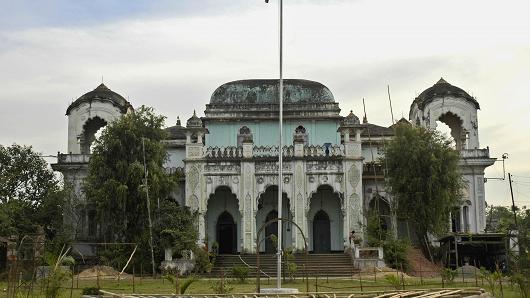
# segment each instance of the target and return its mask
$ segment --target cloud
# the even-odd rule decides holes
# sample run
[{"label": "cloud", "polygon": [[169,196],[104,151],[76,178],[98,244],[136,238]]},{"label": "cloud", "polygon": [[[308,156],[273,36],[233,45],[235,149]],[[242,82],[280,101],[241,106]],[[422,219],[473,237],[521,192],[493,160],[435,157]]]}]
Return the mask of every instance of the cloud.
[{"label": "cloud", "polygon": [[[277,76],[277,9],[273,0],[268,6],[261,1],[131,1],[125,6],[122,1],[58,1],[10,1],[0,13],[0,78],[2,85],[0,92],[0,127],[4,128],[0,137],[0,144],[34,144],[37,149],[46,153],[65,151],[67,122],[63,112],[71,101],[96,87],[102,79],[113,90],[128,98],[135,105],[147,104],[168,117],[167,124],[172,126],[178,114],[184,122],[196,109],[200,116],[214,89],[225,82],[245,78],[269,78]],[[528,80],[530,73],[530,23],[526,17],[525,2],[513,1],[507,6],[489,1],[456,1],[436,2],[412,0],[398,1],[299,1],[285,1],[285,50],[284,73],[286,77],[318,80],[330,88],[345,114],[351,109],[362,117],[362,98],[366,99],[369,122],[387,126],[391,123],[386,86],[390,85],[395,118],[408,117],[409,106],[415,96],[442,77],[476,96],[482,107],[479,116],[481,145],[490,147],[492,157],[510,152],[509,169],[530,176],[530,162],[526,158],[529,141],[521,139],[521,134],[530,127],[527,112],[530,108]],[[487,182],[488,201],[506,202],[500,187]]]}]

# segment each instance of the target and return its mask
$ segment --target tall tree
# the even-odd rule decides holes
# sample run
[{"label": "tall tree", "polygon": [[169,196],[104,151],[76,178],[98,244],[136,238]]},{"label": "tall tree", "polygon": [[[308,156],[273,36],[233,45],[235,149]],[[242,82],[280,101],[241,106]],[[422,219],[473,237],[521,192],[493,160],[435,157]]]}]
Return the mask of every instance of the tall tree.
[{"label": "tall tree", "polygon": [[156,214],[158,202],[169,199],[171,191],[175,184],[174,178],[165,172],[163,164],[167,157],[165,148],[161,141],[165,138],[165,132],[162,128],[165,117],[155,114],[152,108],[143,106],[134,111],[109,124],[103,131],[100,138],[96,141],[89,165],[88,175],[85,181],[84,188],[88,201],[95,203],[97,215],[107,241],[141,242],[145,240],[148,226],[147,199],[147,191],[144,181],[144,159],[148,177],[147,183],[152,215]]},{"label": "tall tree", "polygon": [[385,155],[388,172],[388,187],[393,196],[395,208],[398,216],[406,218],[411,222],[419,239],[423,239],[428,234],[440,234],[447,231],[450,213],[451,209],[459,204],[462,194],[463,180],[458,166],[459,158],[459,153],[450,146],[450,141],[437,131],[404,123],[396,125],[395,136],[391,142],[387,145]]},{"label": "tall tree", "polygon": [[38,153],[34,152],[31,146],[23,146],[15,144],[5,147],[0,145],[0,235],[21,235],[36,232],[38,226],[42,227],[49,233],[53,234],[60,229],[62,221],[62,202],[63,194],[60,188],[58,180],[43,158]]}]

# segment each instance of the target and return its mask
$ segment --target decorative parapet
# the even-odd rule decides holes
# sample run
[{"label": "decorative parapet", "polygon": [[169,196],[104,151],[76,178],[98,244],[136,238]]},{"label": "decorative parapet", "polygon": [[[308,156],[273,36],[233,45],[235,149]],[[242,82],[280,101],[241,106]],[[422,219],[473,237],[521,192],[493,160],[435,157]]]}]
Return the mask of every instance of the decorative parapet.
[{"label": "decorative parapet", "polygon": [[488,147],[484,149],[466,149],[460,150],[460,154],[461,158],[466,159],[486,159],[490,157],[489,154],[489,147]]},{"label": "decorative parapet", "polygon": [[237,158],[242,158],[243,156],[243,148],[241,147],[232,146],[228,147],[208,147],[205,149],[204,156],[206,158],[218,158],[222,159]]},{"label": "decorative parapet", "polygon": [[[274,161],[262,161],[260,162],[256,162],[255,167],[255,172],[265,174],[270,173],[274,173],[274,174],[278,172],[278,162]],[[288,172],[292,172],[292,168],[291,163],[283,163],[282,165],[283,171]]]},{"label": "decorative parapet", "polygon": [[326,160],[322,161],[307,161],[306,165],[306,169],[308,173],[318,173],[343,172],[343,165],[342,161],[334,160]]},{"label": "decorative parapet", "polygon": [[217,175],[220,174],[235,175],[239,175],[241,171],[241,167],[239,163],[229,162],[221,162],[219,163],[207,163],[204,167],[204,174],[208,175],[209,174],[213,174]]},{"label": "decorative parapet", "polygon": [[[253,157],[259,158],[270,157],[277,157],[278,155],[279,149],[278,151],[278,146],[254,146],[253,151]],[[294,155],[294,146],[292,145],[290,146],[284,146],[282,152],[284,157],[293,157]]]},{"label": "decorative parapet", "polygon": [[330,146],[322,145],[310,145],[304,147],[304,157],[340,157],[345,155],[344,145],[328,145]]},{"label": "decorative parapet", "polygon": [[69,153],[71,154],[58,154],[58,164],[85,164],[89,163],[91,155],[89,154],[73,154]]},{"label": "decorative parapet", "polygon": [[[251,150],[245,151],[245,143],[243,146],[235,147],[236,146],[222,147],[210,147],[204,148],[203,157],[207,159],[236,159],[249,158],[264,159],[278,157],[279,149],[278,151],[278,146],[253,146]],[[345,156],[345,149],[344,145],[333,145],[314,145],[304,146],[302,152],[295,155],[295,145],[284,145],[282,151],[284,158],[302,157],[309,158],[343,157]]]}]

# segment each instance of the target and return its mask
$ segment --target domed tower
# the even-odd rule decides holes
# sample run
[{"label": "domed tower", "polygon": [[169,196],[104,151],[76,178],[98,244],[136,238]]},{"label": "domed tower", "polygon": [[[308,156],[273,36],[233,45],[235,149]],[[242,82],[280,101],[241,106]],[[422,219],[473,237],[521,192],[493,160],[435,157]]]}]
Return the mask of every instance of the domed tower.
[{"label": "domed tower", "polygon": [[451,130],[451,135],[455,142],[457,150],[466,149],[475,149],[479,148],[478,126],[477,112],[480,108],[479,104],[476,99],[460,88],[450,84],[441,78],[436,84],[422,92],[413,102],[410,109],[409,119],[412,123],[435,129],[437,125],[436,121],[440,121],[448,125]]},{"label": "domed tower", "polygon": [[94,239],[97,235],[97,226],[95,208],[87,204],[82,188],[82,184],[87,175],[92,145],[96,137],[96,133],[103,127],[127,113],[133,110],[132,105],[120,95],[112,91],[101,83],[97,88],[83,95],[69,105],[66,111],[68,118],[68,154],[59,153],[57,163],[51,165],[53,169],[62,173],[64,177],[64,181],[73,188],[72,200],[65,208],[63,218],[65,225],[70,228],[73,236],[79,240]]},{"label": "domed tower", "polygon": [[413,124],[435,129],[438,121],[442,122],[448,125],[455,143],[455,149],[460,152],[460,167],[465,183],[460,206],[455,206],[454,212],[452,212],[451,225],[452,232],[469,232],[478,233],[483,232],[485,225],[485,199],[484,172],[485,168],[492,165],[495,159],[489,157],[489,148],[480,149],[478,128],[477,111],[481,108],[476,99],[460,88],[450,84],[442,78],[436,84],[422,92],[412,103],[409,115],[409,119]]},{"label": "domed tower", "polygon": [[95,89],[81,96],[68,107],[66,113],[68,117],[68,152],[74,154],[90,154],[90,147],[95,139],[95,135],[97,131],[109,123],[117,119],[122,115],[132,110],[132,106],[127,100],[117,93],[112,91],[102,83]]}]

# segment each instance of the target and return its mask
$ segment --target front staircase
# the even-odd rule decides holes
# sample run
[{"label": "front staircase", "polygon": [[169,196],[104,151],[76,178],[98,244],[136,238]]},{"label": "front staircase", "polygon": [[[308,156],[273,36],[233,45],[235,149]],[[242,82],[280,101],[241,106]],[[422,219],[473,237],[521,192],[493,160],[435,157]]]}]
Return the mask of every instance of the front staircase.
[{"label": "front staircase", "polygon": [[[309,277],[348,277],[358,272],[358,269],[353,267],[351,259],[349,255],[342,253],[336,253],[334,254],[309,254],[306,261],[306,255],[302,254],[295,254],[295,261],[297,268],[296,277],[304,277],[306,270]],[[221,255],[217,256],[215,263],[210,275],[212,277],[219,277],[224,273],[226,277],[231,277],[231,268],[237,266],[251,266],[249,277],[256,277],[257,272],[256,268],[257,254],[242,254],[240,255]],[[262,277],[270,276],[272,278],[276,276],[276,268],[277,260],[276,255],[268,254],[264,254],[260,256],[260,269],[262,273]],[[282,263],[285,263],[285,259],[282,258]],[[282,275],[286,276],[284,269]]]}]

